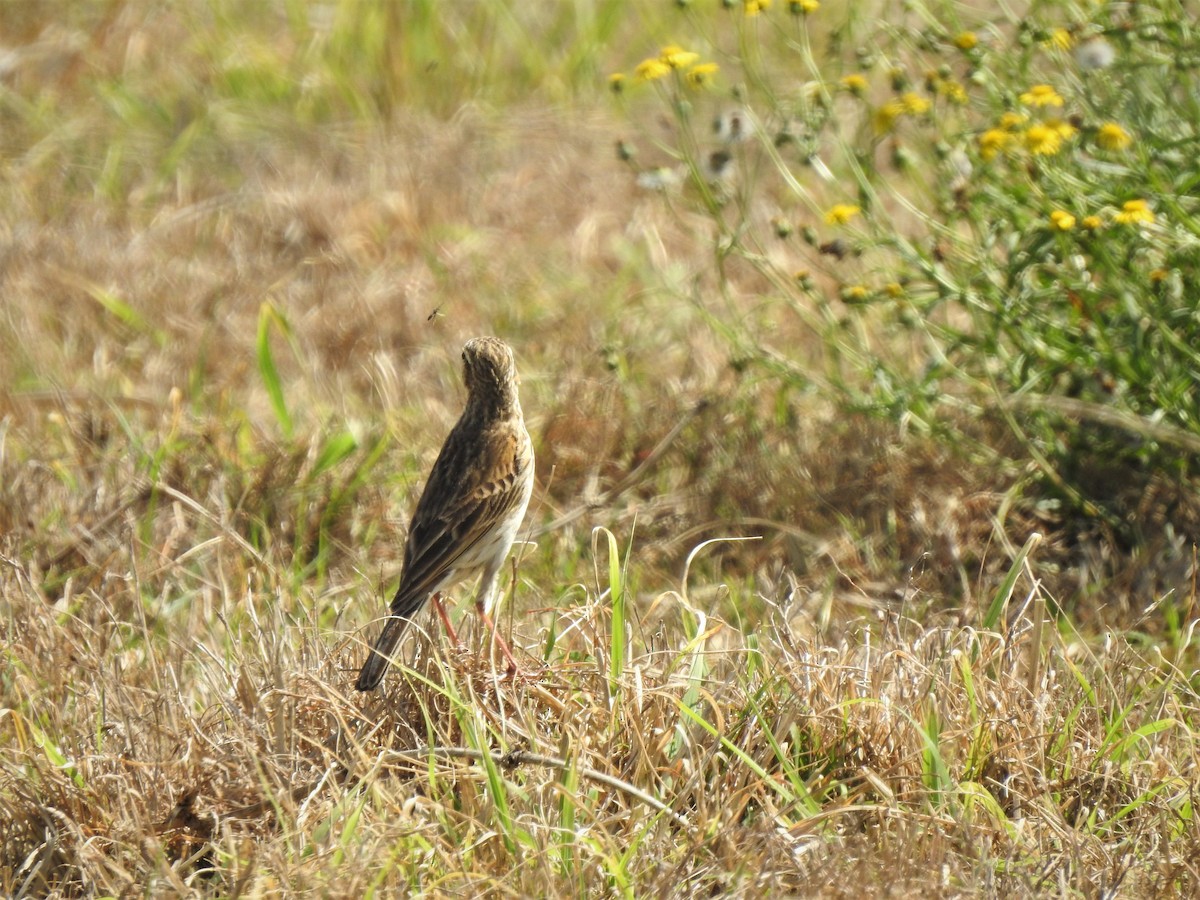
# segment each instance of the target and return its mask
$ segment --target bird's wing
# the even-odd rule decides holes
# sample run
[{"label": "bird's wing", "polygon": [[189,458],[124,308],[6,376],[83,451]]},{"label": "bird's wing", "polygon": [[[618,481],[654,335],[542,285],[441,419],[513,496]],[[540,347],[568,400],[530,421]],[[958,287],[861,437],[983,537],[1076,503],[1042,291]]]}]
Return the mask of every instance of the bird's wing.
[{"label": "bird's wing", "polygon": [[514,430],[500,438],[466,443],[455,438],[461,421],[448,438],[436,462],[414,513],[405,549],[404,569],[399,587],[391,605],[391,615],[406,617],[413,615],[448,572],[523,498],[518,481],[529,461],[521,451],[522,434]]}]

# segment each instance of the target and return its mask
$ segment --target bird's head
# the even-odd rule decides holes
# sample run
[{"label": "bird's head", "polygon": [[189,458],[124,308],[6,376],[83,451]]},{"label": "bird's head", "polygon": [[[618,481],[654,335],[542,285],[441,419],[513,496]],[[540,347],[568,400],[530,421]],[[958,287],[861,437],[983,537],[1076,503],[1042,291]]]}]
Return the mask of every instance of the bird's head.
[{"label": "bird's head", "polygon": [[466,342],[462,352],[464,379],[470,397],[479,399],[494,398],[502,402],[516,403],[517,399],[517,388],[518,380],[514,355],[509,345],[494,337],[479,337]]}]

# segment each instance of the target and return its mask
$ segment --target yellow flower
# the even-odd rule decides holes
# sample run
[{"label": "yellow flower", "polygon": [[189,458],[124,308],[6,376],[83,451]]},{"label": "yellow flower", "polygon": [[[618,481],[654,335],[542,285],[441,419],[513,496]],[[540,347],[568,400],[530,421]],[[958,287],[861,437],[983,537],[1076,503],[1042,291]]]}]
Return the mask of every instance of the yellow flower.
[{"label": "yellow flower", "polygon": [[886,284],[884,290],[888,296],[894,299],[898,299],[904,296],[904,288],[902,284],[893,281]]},{"label": "yellow flower", "polygon": [[954,37],[954,43],[960,50],[967,51],[973,49],[978,45],[979,39],[976,33],[972,31],[965,31]]},{"label": "yellow flower", "polygon": [[1044,123],[1049,127],[1053,129],[1063,140],[1068,140],[1074,137],[1077,133],[1077,129],[1067,121],[1060,119],[1049,119]]},{"label": "yellow flower", "polygon": [[682,69],[694,64],[699,58],[699,54],[685,50],[675,45],[667,45],[660,50],[659,60],[672,69]]},{"label": "yellow flower", "polygon": [[1055,128],[1042,124],[1034,124],[1025,132],[1024,139],[1025,145],[1033,155],[1055,155],[1061,148],[1063,139],[1061,135]]},{"label": "yellow flower", "polygon": [[899,98],[905,112],[914,115],[919,115],[928,111],[931,105],[928,100],[914,92],[907,92]]},{"label": "yellow flower", "polygon": [[866,286],[859,284],[855,284],[844,287],[841,291],[841,297],[844,302],[851,303],[855,303],[862,302],[869,298],[870,292]]},{"label": "yellow flower", "polygon": [[610,89],[615,93],[620,93],[624,90],[626,78],[624,74],[619,72],[610,74],[608,81]]},{"label": "yellow flower", "polygon": [[1013,131],[1024,124],[1028,120],[1028,116],[1022,113],[1014,112],[1009,111],[1001,115],[998,123],[998,127],[1006,131]]},{"label": "yellow flower", "polygon": [[1139,223],[1152,224],[1155,220],[1154,213],[1150,210],[1149,205],[1144,199],[1134,199],[1124,203],[1121,211],[1114,215],[1114,221],[1123,224],[1134,224]]},{"label": "yellow flower", "polygon": [[689,84],[697,88],[701,88],[710,85],[716,72],[719,71],[719,66],[715,63],[703,63],[694,66],[689,70],[686,77]]},{"label": "yellow flower", "polygon": [[1049,49],[1069,50],[1074,42],[1071,33],[1065,29],[1058,28],[1051,31],[1044,43]]},{"label": "yellow flower", "polygon": [[641,81],[651,81],[659,79],[669,74],[671,70],[670,66],[661,60],[656,58],[651,58],[642,61],[635,69],[634,74]]},{"label": "yellow flower", "polygon": [[894,128],[895,122],[906,110],[904,104],[898,100],[892,100],[880,107],[874,114],[874,128],[880,134],[889,132]]},{"label": "yellow flower", "polygon": [[980,135],[979,139],[980,157],[985,161],[989,161],[1009,147],[1013,139],[1012,135],[1001,129],[996,128],[987,130]]},{"label": "yellow flower", "polygon": [[789,11],[794,15],[807,15],[816,12],[820,6],[819,0],[790,0],[789,5]]},{"label": "yellow flower", "polygon": [[1163,268],[1154,268],[1149,274],[1150,281],[1154,284],[1159,284],[1166,280],[1170,274],[1170,270]]},{"label": "yellow flower", "polygon": [[1114,122],[1106,122],[1097,129],[1096,142],[1102,149],[1110,151],[1122,151],[1132,144],[1132,137],[1118,124]]},{"label": "yellow flower", "polygon": [[1076,218],[1068,212],[1056,209],[1051,212],[1049,217],[1053,226],[1061,231],[1068,231],[1075,227],[1076,222]]},{"label": "yellow flower", "polygon": [[742,0],[746,16],[756,16],[761,12],[766,10],[770,5],[771,0]]},{"label": "yellow flower", "polygon": [[1103,223],[1100,217],[1096,215],[1087,215],[1081,221],[1082,227],[1089,230],[1097,230],[1102,227]]},{"label": "yellow flower", "polygon": [[867,78],[860,74],[851,74],[843,77],[840,81],[840,85],[852,94],[859,97],[863,96],[868,86]]},{"label": "yellow flower", "polygon": [[824,218],[827,223],[833,225],[841,225],[845,224],[861,212],[860,206],[849,204],[834,204],[825,214]]},{"label": "yellow flower", "polygon": [[1054,106],[1059,107],[1063,106],[1064,100],[1050,85],[1040,84],[1033,86],[1026,92],[1020,95],[1021,102],[1034,107]]},{"label": "yellow flower", "polygon": [[964,104],[968,101],[968,96],[965,89],[961,84],[954,80],[942,79],[937,82],[936,89],[938,94],[946,97],[952,102],[960,104]]}]

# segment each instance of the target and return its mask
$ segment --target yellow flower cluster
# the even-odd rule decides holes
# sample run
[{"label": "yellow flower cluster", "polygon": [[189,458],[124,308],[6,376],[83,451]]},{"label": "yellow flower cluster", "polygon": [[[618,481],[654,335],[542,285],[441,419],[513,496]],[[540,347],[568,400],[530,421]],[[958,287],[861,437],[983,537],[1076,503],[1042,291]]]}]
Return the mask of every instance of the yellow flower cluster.
[{"label": "yellow flower cluster", "polygon": [[930,101],[915,92],[910,91],[886,103],[876,110],[874,117],[874,125],[877,132],[882,134],[892,131],[897,120],[905,115],[918,116],[927,112],[931,107]]},{"label": "yellow flower cluster", "polygon": [[1146,200],[1142,199],[1135,199],[1124,202],[1121,211],[1114,214],[1113,220],[1120,224],[1153,224],[1156,219]]},{"label": "yellow flower cluster", "polygon": [[771,0],[743,0],[743,7],[747,16],[754,16],[769,8]]},{"label": "yellow flower cluster", "polygon": [[1025,144],[1033,156],[1053,156],[1062,149],[1062,135],[1048,125],[1031,125],[1025,133]]},{"label": "yellow flower cluster", "polygon": [[[667,45],[662,48],[657,56],[642,60],[634,69],[634,78],[640,82],[648,82],[658,80],[668,76],[673,72],[682,72],[687,83],[692,87],[701,88],[711,84],[715,75],[719,70],[719,65],[711,62],[699,62],[699,54],[682,48],[676,45]],[[626,79],[622,73],[615,73],[609,76],[610,87],[619,94],[624,88]]]},{"label": "yellow flower cluster", "polygon": [[[1034,156],[1053,156],[1062,149],[1062,145],[1074,137],[1078,130],[1069,122],[1059,119],[1048,119],[1025,125],[1031,119],[1024,113],[1003,113],[995,128],[990,128],[979,135],[979,156],[985,163],[1003,153],[1023,147]],[[1054,88],[1047,84],[1037,84],[1021,95],[1021,102],[1034,107],[1053,107],[1062,106],[1062,98]],[[1112,142],[1117,139],[1112,133],[1107,137]]]},{"label": "yellow flower cluster", "polygon": [[995,128],[989,129],[981,134],[979,140],[981,158],[985,161],[989,161],[1002,152],[1010,150],[1017,142],[1016,131],[1024,125],[1028,118],[1025,114],[1010,111],[1002,114]]},{"label": "yellow flower cluster", "polygon": [[687,51],[675,45],[669,45],[661,49],[658,59],[671,69],[683,69],[696,63],[700,55],[691,51]]},{"label": "yellow flower cluster", "polygon": [[1056,209],[1051,212],[1049,216],[1052,226],[1058,230],[1063,231],[1068,231],[1074,228],[1077,219],[1070,213],[1064,210]]},{"label": "yellow flower cluster", "polygon": [[988,162],[1001,153],[1007,151],[1013,143],[1013,134],[1001,128],[994,128],[984,131],[979,137],[979,150],[981,159]]},{"label": "yellow flower cluster", "polygon": [[929,101],[914,92],[907,92],[900,97],[899,102],[902,104],[903,112],[914,116],[923,114],[929,110],[931,106]]},{"label": "yellow flower cluster", "polygon": [[1109,151],[1121,151],[1129,147],[1132,143],[1132,137],[1116,122],[1106,122],[1097,128],[1096,143],[1103,149]]},{"label": "yellow flower cluster", "polygon": [[966,91],[962,84],[951,79],[939,79],[936,83],[936,91],[939,96],[944,96],[952,102],[958,104],[966,104],[968,100],[968,96]]},{"label": "yellow flower cluster", "polygon": [[1020,95],[1021,102],[1031,107],[1044,107],[1049,106],[1062,107],[1064,103],[1063,98],[1052,86],[1044,84],[1038,84],[1033,86],[1027,91]]},{"label": "yellow flower cluster", "polygon": [[861,74],[854,73],[845,76],[840,79],[840,85],[851,94],[860,97],[864,95],[868,86],[868,80]]},{"label": "yellow flower cluster", "polygon": [[925,89],[928,93],[945,98],[956,104],[965,104],[968,99],[966,88],[952,77],[947,69],[932,69],[926,72],[924,82]]},{"label": "yellow flower cluster", "polygon": [[1055,155],[1061,150],[1063,142],[1073,137],[1076,133],[1076,129],[1068,123],[1061,120],[1051,120],[1046,122],[1033,124],[1024,132],[1024,142],[1027,149],[1034,155]]},{"label": "yellow flower cluster", "polygon": [[1074,39],[1071,33],[1065,29],[1061,28],[1052,30],[1043,45],[1050,49],[1064,50],[1068,50],[1074,45]]},{"label": "yellow flower cluster", "polygon": [[[1152,224],[1157,220],[1147,201],[1143,199],[1133,199],[1125,202],[1120,210],[1112,214],[1112,221],[1117,224],[1129,225],[1144,224]],[[1056,230],[1065,232],[1074,229],[1077,223],[1076,216],[1066,210],[1056,209],[1049,213],[1050,226]],[[1082,228],[1089,231],[1097,231],[1103,227],[1104,221],[1100,215],[1090,214],[1077,221]]]},{"label": "yellow flower cluster", "polygon": [[639,63],[635,68],[634,74],[637,79],[641,81],[652,81],[664,77],[670,73],[671,69],[665,62],[658,58],[649,58]]},{"label": "yellow flower cluster", "polygon": [[694,87],[700,88],[709,86],[713,82],[713,77],[720,68],[716,63],[700,63],[690,68],[686,75],[688,83]]}]

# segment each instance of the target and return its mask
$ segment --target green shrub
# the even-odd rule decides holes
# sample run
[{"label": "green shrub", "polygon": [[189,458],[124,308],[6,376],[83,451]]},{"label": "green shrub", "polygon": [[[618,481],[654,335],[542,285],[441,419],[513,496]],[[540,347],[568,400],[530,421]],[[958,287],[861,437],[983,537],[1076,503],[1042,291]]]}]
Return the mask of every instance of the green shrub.
[{"label": "green shrub", "polygon": [[[701,37],[687,45],[667,45],[611,81],[635,124],[649,111],[669,110],[672,132],[643,127],[669,161],[650,171],[637,162],[635,142],[622,145],[643,187],[661,190],[712,220],[713,262],[710,285],[723,301],[710,307],[737,350],[787,379],[824,384],[849,407],[872,410],[962,439],[979,417],[1001,423],[1020,439],[1017,460],[1032,459],[1049,487],[1079,512],[1131,527],[1117,494],[1152,477],[1191,478],[1200,435],[1196,390],[1200,321],[1196,308],[1197,221],[1189,195],[1200,176],[1195,149],[1200,41],[1173,2],[1090,5],[1035,3],[1028,16],[966,22],[957,4],[853,4],[840,8],[809,1],[780,4],[749,2],[703,12],[683,3],[675,27]],[[804,332],[818,339],[820,358],[801,358]],[[753,314],[763,295],[775,302],[769,316]]]}]

